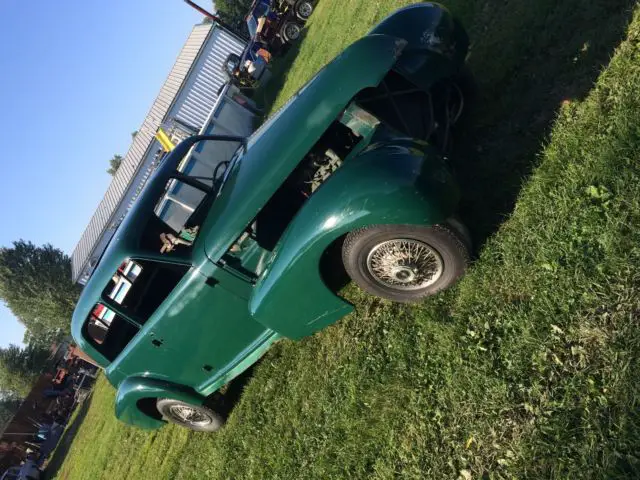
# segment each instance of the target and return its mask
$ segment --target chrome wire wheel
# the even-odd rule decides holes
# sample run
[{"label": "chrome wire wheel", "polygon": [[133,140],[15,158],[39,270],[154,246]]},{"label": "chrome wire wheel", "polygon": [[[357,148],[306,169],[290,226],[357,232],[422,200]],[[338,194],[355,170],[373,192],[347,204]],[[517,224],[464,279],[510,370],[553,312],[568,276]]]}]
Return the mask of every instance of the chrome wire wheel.
[{"label": "chrome wire wheel", "polygon": [[442,275],[444,270],[443,260],[436,250],[425,243],[414,239],[403,238],[384,241],[373,247],[367,257],[366,263],[369,274],[378,282],[390,288],[406,291],[419,290],[428,287],[438,281]]},{"label": "chrome wire wheel", "polygon": [[360,288],[381,298],[404,303],[415,303],[426,297],[433,295],[453,285],[464,273],[469,261],[469,251],[467,246],[454,229],[445,224],[438,224],[429,226],[384,224],[386,225],[373,225],[354,230],[347,235],[342,245],[342,261],[346,272]]},{"label": "chrome wire wheel", "polygon": [[305,19],[309,18],[313,11],[313,5],[308,1],[303,1],[298,4],[297,8],[297,12],[298,16],[304,19]]},{"label": "chrome wire wheel", "polygon": [[224,418],[218,413],[205,405],[193,404],[178,400],[169,398],[161,398],[156,400],[156,407],[163,420],[189,429],[194,431],[207,432],[213,432],[218,430],[224,425]]},{"label": "chrome wire wheel", "polygon": [[205,412],[200,409],[186,405],[177,404],[171,406],[169,409],[169,413],[175,418],[181,422],[198,427],[205,427],[213,422],[213,418]]}]

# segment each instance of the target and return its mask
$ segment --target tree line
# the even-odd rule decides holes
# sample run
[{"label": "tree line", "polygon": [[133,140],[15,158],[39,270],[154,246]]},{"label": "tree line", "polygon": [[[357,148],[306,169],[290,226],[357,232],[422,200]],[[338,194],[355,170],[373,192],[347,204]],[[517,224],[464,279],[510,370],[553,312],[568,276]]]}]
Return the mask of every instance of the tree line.
[{"label": "tree line", "polygon": [[70,324],[71,316],[81,289],[72,282],[70,259],[65,253],[49,244],[37,246],[28,241],[18,240],[9,247],[0,247],[0,299],[25,327],[24,348],[14,345],[0,349],[0,428],[13,413],[19,404],[19,400],[27,395],[34,382],[44,369],[52,344],[60,341],[70,333]]},{"label": "tree line", "polygon": [[213,3],[213,7],[217,14],[221,19],[224,22],[237,33],[243,36],[248,36],[245,19],[248,12],[252,4],[252,0],[215,0]]}]

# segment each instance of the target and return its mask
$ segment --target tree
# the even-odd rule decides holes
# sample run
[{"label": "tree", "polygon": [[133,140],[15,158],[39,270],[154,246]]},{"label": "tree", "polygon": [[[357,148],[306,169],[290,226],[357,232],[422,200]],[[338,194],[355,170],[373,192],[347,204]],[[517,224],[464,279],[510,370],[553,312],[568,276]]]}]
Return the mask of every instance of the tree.
[{"label": "tree", "polygon": [[38,376],[42,373],[49,355],[49,351],[41,346],[37,345],[29,345],[25,348],[21,348],[15,345],[11,345],[7,348],[0,348],[0,388],[5,392],[10,392],[21,397],[25,397],[29,392]]},{"label": "tree", "polygon": [[113,176],[115,175],[121,165],[123,158],[121,155],[115,154],[109,161],[110,166],[107,170],[107,174],[108,173]]},{"label": "tree", "polygon": [[9,422],[18,409],[21,403],[20,397],[13,392],[8,392],[0,390],[0,431],[2,431],[4,426]]},{"label": "tree", "polygon": [[70,258],[62,251],[48,244],[39,247],[30,242],[20,240],[13,243],[13,246],[0,248],[0,298],[27,329],[27,337],[30,343],[43,343],[48,345],[50,341],[68,334],[71,316],[81,289],[71,280]]},{"label": "tree", "polygon": [[243,36],[248,37],[246,26],[245,18],[252,4],[252,0],[216,0],[213,4],[213,8],[217,11],[217,15],[236,32]]}]

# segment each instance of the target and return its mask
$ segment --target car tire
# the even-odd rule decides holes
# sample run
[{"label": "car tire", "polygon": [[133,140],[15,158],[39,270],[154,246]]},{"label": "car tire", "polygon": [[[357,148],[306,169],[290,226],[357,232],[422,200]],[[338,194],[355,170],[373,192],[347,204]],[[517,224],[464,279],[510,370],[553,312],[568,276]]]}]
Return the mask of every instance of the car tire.
[{"label": "car tire", "polygon": [[216,412],[202,405],[195,405],[169,398],[157,399],[156,407],[163,419],[167,421],[194,431],[205,432],[214,432],[220,429],[224,423],[224,419]]},{"label": "car tire", "polygon": [[302,33],[302,29],[301,25],[296,22],[292,21],[288,21],[282,26],[281,33],[282,40],[286,43],[293,43],[300,39]]},{"label": "car tire", "polygon": [[299,0],[294,7],[296,16],[303,21],[307,21],[311,15],[314,9],[313,2],[306,0]]},{"label": "car tire", "polygon": [[352,280],[362,289],[376,296],[400,303],[413,303],[444,290],[454,284],[465,272],[469,263],[469,248],[464,238],[453,228],[447,225],[436,225],[428,227],[409,225],[379,225],[356,230],[347,235],[342,250],[342,258],[345,269]]}]

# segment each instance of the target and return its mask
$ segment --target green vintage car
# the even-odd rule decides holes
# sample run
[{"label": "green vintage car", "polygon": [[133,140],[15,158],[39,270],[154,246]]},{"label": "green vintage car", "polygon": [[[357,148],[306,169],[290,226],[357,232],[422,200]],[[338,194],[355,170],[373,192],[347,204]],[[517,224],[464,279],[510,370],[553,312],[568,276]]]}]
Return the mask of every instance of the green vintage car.
[{"label": "green vintage car", "polygon": [[[394,13],[326,66],[250,137],[196,136],[184,141],[162,162],[117,231],[84,290],[73,315],[72,330],[76,343],[105,369],[106,378],[117,388],[116,417],[143,428],[157,428],[170,421],[198,431],[214,431],[222,425],[224,417],[211,406],[211,396],[257,361],[280,338],[301,339],[333,323],[353,310],[353,306],[338,295],[332,277],[342,270],[365,291],[393,301],[414,302],[450,286],[466,271],[469,243],[463,227],[455,218],[460,192],[445,160],[452,129],[464,107],[465,60],[469,44],[465,31],[446,9],[436,4],[420,3]],[[229,160],[211,162],[213,157],[226,148]]]}]

